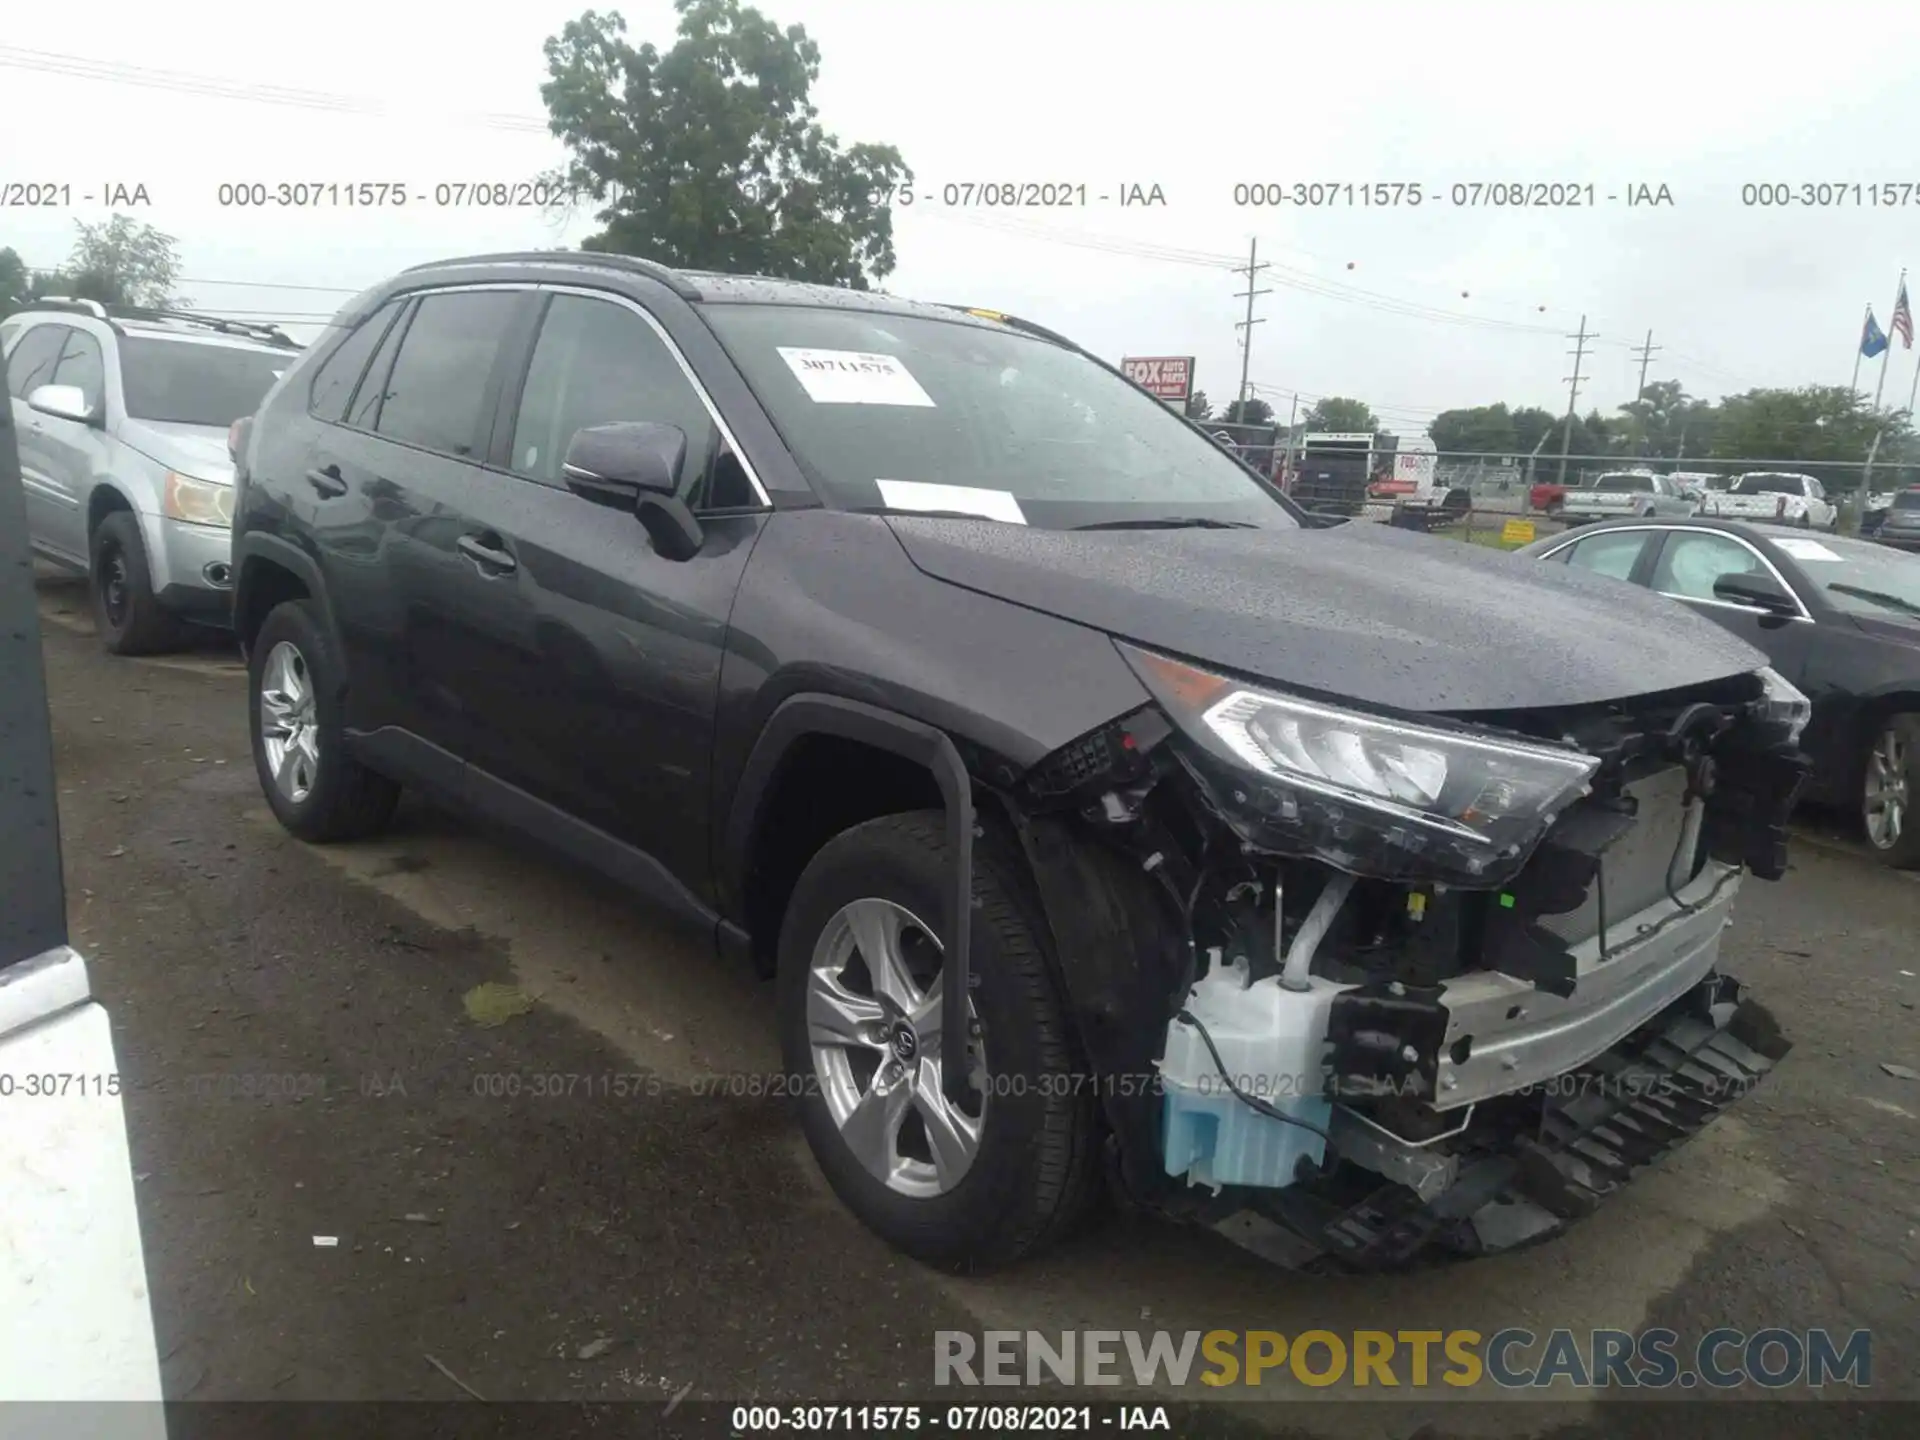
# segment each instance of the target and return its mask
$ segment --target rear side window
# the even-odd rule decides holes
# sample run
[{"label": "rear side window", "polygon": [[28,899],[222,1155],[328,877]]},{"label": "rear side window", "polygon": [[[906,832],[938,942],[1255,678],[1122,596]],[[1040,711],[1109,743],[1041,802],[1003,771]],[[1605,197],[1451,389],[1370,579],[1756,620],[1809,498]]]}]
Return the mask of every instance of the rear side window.
[{"label": "rear side window", "polygon": [[484,450],[483,419],[491,376],[521,294],[517,292],[477,291],[424,296],[406,331],[385,388],[375,428],[382,435],[453,455],[472,457]]},{"label": "rear side window", "polygon": [[89,409],[96,409],[104,402],[104,362],[101,347],[93,337],[82,332],[72,331],[50,383],[73,386],[81,390]]},{"label": "rear side window", "polygon": [[315,374],[310,392],[310,413],[323,421],[338,422],[344,419],[348,404],[373,352],[401,307],[401,301],[394,301],[383,307],[354,330],[326,359]]},{"label": "rear side window", "polygon": [[1629,579],[1650,537],[1646,531],[1598,534],[1581,540],[1574,545],[1568,561],[1571,565],[1623,580]]},{"label": "rear side window", "polygon": [[50,323],[29,329],[8,357],[7,366],[10,394],[23,398],[35,388],[49,383],[69,327]]},{"label": "rear side window", "polygon": [[1594,491],[1609,493],[1644,493],[1656,490],[1651,476],[1633,474],[1609,474],[1600,476],[1593,486]]},{"label": "rear side window", "polygon": [[403,315],[386,332],[354,396],[346,423],[354,429],[373,429],[377,422],[398,347],[411,323],[411,315]]}]

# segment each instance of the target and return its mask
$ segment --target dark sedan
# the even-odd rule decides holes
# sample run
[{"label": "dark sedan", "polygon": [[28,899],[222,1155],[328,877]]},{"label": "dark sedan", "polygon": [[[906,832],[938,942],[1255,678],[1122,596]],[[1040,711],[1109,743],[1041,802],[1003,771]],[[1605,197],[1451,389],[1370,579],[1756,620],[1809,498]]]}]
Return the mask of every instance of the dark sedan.
[{"label": "dark sedan", "polygon": [[1910,487],[1894,493],[1889,506],[1882,512],[1878,526],[1874,529],[1874,538],[1883,544],[1906,550],[1920,550],[1920,487]]},{"label": "dark sedan", "polygon": [[1808,800],[1842,806],[1858,817],[1869,843],[1880,858],[1900,868],[1920,867],[1920,822],[1911,819],[1911,799],[1920,783],[1920,558],[1868,541],[1829,535],[1805,535],[1710,518],[1611,522],[1541,539],[1515,553],[1584,568],[1661,592],[1693,608],[1764,651],[1777,669],[1813,701],[1813,716],[1802,743],[1816,764]]}]

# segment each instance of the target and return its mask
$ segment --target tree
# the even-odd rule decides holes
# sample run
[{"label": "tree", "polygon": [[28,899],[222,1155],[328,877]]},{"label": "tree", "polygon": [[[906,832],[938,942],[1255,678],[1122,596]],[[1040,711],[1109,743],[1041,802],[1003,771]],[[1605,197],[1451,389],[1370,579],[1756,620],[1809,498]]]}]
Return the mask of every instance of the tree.
[{"label": "tree", "polygon": [[1312,432],[1353,433],[1374,433],[1377,428],[1377,423],[1369,407],[1360,401],[1342,397],[1328,397],[1318,401],[1305,416],[1305,429]]},{"label": "tree", "polygon": [[96,300],[104,305],[154,308],[183,307],[190,303],[175,292],[180,265],[175,238],[146,223],[117,214],[109,220],[93,224],[76,222],[79,235],[65,265],[57,272],[31,272],[12,249],[0,250],[0,314],[8,313],[42,297],[56,295]]},{"label": "tree", "polygon": [[1185,414],[1188,418],[1200,421],[1207,420],[1211,414],[1211,404],[1205,392],[1196,390],[1190,396],[1186,404]]},{"label": "tree", "polygon": [[1517,439],[1513,414],[1503,402],[1492,405],[1446,411],[1435,417],[1428,427],[1428,434],[1437,450],[1444,452],[1503,454],[1516,451]]},{"label": "tree", "polygon": [[553,131],[571,153],[559,176],[567,189],[597,201],[604,230],[583,242],[586,249],[640,255],[678,266],[765,275],[865,289],[894,269],[891,202],[910,203],[912,174],[894,146],[856,144],[846,147],[818,124],[809,93],[820,72],[820,49],[799,24],[780,30],[757,10],[733,0],[675,0],[679,39],[664,55],[651,42],[636,47],[625,41],[626,23],[617,12],[587,11],[544,43],[550,80],[540,88]]},{"label": "tree", "polygon": [[32,295],[32,278],[24,261],[11,247],[0,248],[0,320],[22,308]]},{"label": "tree", "polygon": [[96,224],[76,222],[80,235],[63,271],[68,288],[63,293],[111,304],[156,308],[185,303],[174,293],[179,271],[176,240],[151,225],[121,214]]},{"label": "tree", "polygon": [[1244,401],[1238,400],[1229,403],[1215,419],[1227,424],[1268,425],[1273,422],[1273,411],[1269,403],[1258,397],[1252,397]]},{"label": "tree", "polygon": [[1540,407],[1523,407],[1512,412],[1515,449],[1517,453],[1532,454],[1538,446],[1543,454],[1551,441],[1547,438],[1557,433],[1557,429],[1563,419]]}]

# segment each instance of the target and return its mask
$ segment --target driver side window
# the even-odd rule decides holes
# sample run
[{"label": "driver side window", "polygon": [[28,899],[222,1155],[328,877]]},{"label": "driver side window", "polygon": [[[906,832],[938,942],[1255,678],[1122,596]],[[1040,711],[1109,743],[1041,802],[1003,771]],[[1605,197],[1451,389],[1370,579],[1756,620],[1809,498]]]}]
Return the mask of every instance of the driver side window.
[{"label": "driver side window", "polygon": [[1710,601],[1717,600],[1713,585],[1726,574],[1762,572],[1764,568],[1760,559],[1744,546],[1726,536],[1700,531],[1670,533],[1654,572],[1652,588],[1673,597]]},{"label": "driver side window", "polygon": [[719,435],[700,397],[663,341],[639,315],[615,302],[568,294],[554,295],[540,327],[515,419],[509,465],[513,472],[548,485],[561,486],[561,467],[570,439],[581,429],[606,423],[647,421],[677,426],[686,437],[687,446],[678,482],[683,496],[690,479],[704,478],[719,446]]}]

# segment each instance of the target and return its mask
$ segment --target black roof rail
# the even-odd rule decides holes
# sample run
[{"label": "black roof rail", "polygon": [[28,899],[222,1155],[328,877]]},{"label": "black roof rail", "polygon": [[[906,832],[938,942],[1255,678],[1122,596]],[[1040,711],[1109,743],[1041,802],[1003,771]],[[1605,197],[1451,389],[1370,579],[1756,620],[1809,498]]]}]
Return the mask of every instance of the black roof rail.
[{"label": "black roof rail", "polygon": [[300,349],[304,347],[272,323],[239,321],[220,316],[170,308],[134,307],[114,307],[111,318],[131,320],[169,320],[203,326],[235,337],[256,339],[280,348]]},{"label": "black roof rail", "polygon": [[577,250],[501,252],[451,258],[408,267],[406,274],[452,266],[525,263],[586,264],[638,274],[666,285],[683,299],[698,300],[701,292],[684,274],[671,268],[640,257],[614,253]]}]

